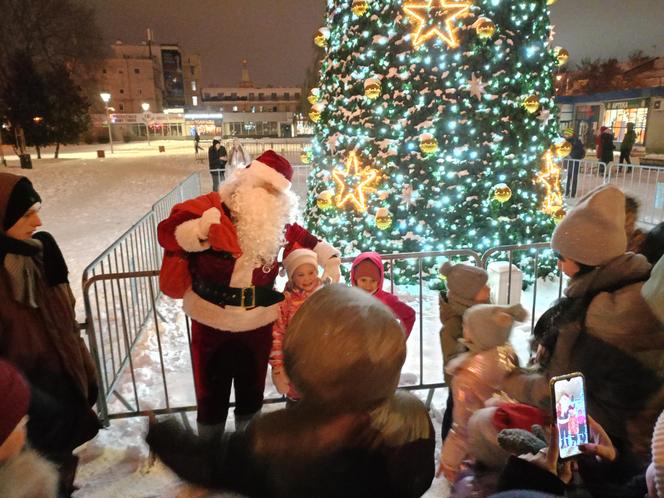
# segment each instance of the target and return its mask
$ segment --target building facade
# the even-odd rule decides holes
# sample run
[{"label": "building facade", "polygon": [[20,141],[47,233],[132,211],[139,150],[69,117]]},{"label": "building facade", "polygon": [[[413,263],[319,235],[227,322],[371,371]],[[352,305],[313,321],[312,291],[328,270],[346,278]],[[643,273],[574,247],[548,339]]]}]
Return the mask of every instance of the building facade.
[{"label": "building facade", "polygon": [[299,109],[302,89],[298,87],[290,87],[256,86],[250,79],[247,62],[245,59],[242,63],[242,78],[238,85],[233,87],[210,86],[203,89],[202,104],[198,110],[188,109],[188,116],[195,111],[203,115],[216,115],[224,117],[215,120],[209,119],[192,120],[192,126],[200,127],[206,135],[214,129],[214,134],[226,137],[292,137],[296,135],[295,122]]}]

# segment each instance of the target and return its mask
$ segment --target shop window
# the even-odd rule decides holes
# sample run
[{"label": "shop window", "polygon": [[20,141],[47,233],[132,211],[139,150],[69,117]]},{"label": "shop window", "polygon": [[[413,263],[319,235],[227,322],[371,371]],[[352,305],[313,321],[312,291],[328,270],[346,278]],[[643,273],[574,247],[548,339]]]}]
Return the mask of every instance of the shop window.
[{"label": "shop window", "polygon": [[122,94],[124,94],[124,89],[120,89],[119,93]]},{"label": "shop window", "polygon": [[120,111],[124,111],[124,104],[122,103],[120,103],[118,107]]},{"label": "shop window", "polygon": [[197,91],[197,86],[196,81],[192,81],[191,84],[192,91]]},{"label": "shop window", "polygon": [[636,133],[636,144],[642,145],[645,141],[645,135],[648,113],[648,107],[639,107],[637,108],[613,109],[607,109],[604,114],[603,119],[603,125],[609,127],[612,131],[614,135],[614,140],[621,142],[627,130],[627,123],[631,122],[635,124],[634,129]]},{"label": "shop window", "polygon": [[134,68],[134,73],[136,74],[140,74],[140,69],[138,68]]},{"label": "shop window", "polygon": [[192,105],[194,106],[198,106],[198,97],[196,96],[192,96]]}]

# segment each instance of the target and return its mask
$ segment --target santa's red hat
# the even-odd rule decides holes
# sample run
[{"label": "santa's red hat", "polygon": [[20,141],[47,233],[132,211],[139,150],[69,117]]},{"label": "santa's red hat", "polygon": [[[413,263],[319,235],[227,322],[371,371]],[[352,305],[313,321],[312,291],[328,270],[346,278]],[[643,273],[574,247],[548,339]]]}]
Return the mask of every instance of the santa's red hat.
[{"label": "santa's red hat", "polygon": [[290,189],[293,173],[293,169],[290,163],[284,157],[277,154],[272,150],[268,150],[255,159],[247,168],[247,173],[255,178],[260,179],[274,186],[277,190],[284,191]]}]

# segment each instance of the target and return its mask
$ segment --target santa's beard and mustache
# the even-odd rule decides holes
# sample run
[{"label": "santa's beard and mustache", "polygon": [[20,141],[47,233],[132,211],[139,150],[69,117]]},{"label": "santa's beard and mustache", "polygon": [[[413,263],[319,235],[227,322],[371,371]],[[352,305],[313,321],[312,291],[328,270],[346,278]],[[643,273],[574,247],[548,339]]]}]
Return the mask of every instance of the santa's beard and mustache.
[{"label": "santa's beard and mustache", "polygon": [[219,189],[224,201],[231,210],[237,233],[240,247],[244,258],[254,266],[272,265],[280,249],[284,243],[284,226],[295,221],[297,212],[298,200],[296,195],[290,191],[274,194],[257,185],[257,180],[248,175],[248,170],[238,170],[228,182]]}]

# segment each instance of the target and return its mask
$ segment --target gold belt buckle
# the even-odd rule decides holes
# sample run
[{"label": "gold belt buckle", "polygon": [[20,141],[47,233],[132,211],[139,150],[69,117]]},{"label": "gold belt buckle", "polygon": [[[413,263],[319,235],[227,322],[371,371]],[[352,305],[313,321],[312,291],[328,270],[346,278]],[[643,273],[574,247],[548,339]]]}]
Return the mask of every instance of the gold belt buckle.
[{"label": "gold belt buckle", "polygon": [[[255,297],[256,295],[255,290],[255,286],[250,286],[252,287],[243,288],[241,294],[241,307],[246,308],[253,308],[256,306],[255,301]],[[248,305],[245,303],[245,291],[250,289],[251,291],[251,303],[252,304]]]}]

